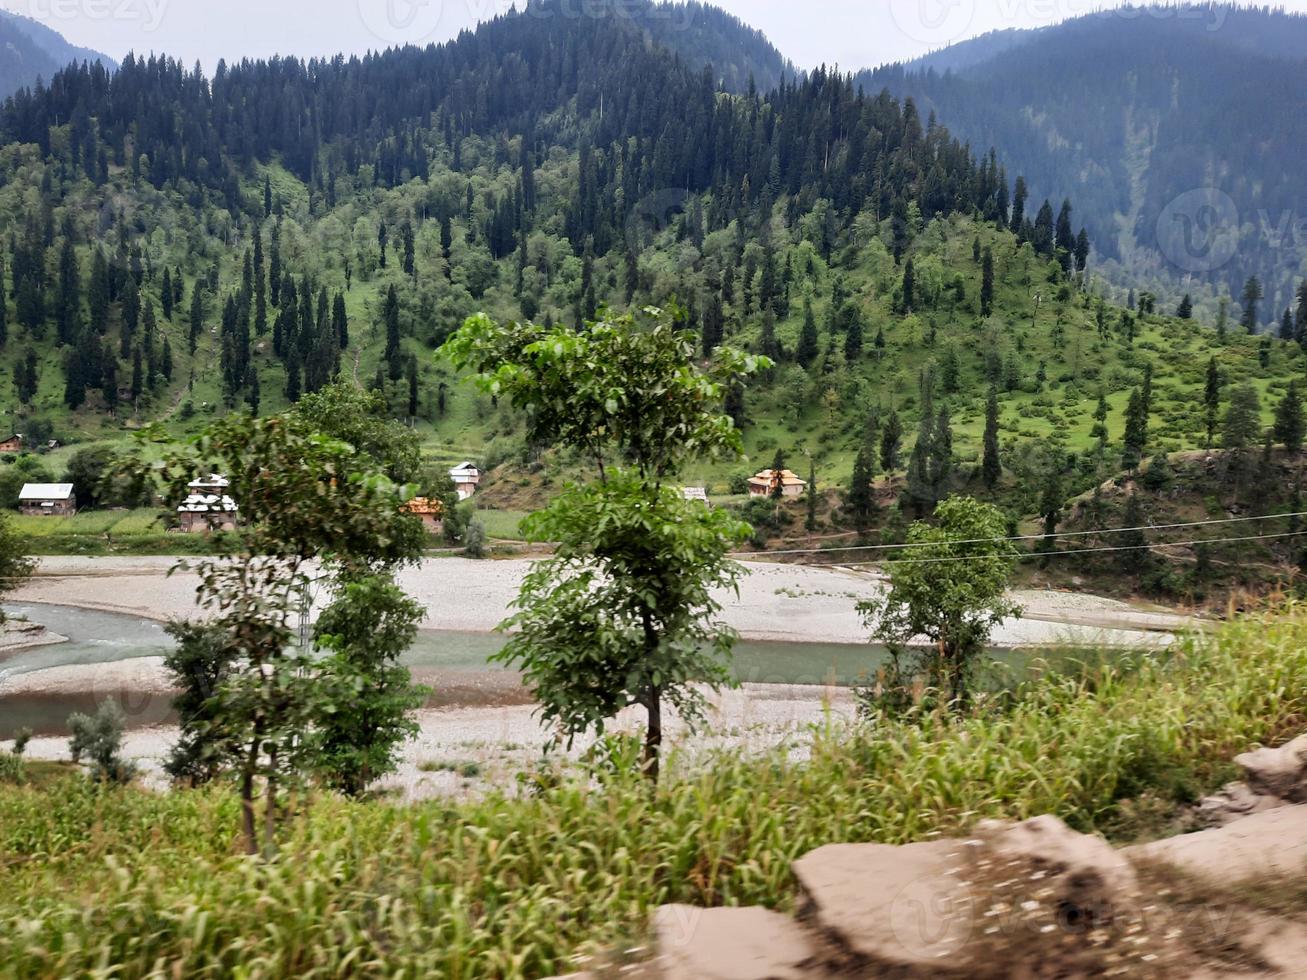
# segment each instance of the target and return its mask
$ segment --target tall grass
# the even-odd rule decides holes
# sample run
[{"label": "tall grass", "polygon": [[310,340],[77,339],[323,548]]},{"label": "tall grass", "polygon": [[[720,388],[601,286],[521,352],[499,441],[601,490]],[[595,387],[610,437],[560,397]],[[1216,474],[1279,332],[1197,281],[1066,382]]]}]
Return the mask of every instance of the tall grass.
[{"label": "tall grass", "polygon": [[342,976],[536,977],[571,970],[574,957],[642,941],[647,913],[663,903],[788,905],[795,890],[789,862],[816,846],[835,841],[904,842],[959,830],[987,815],[1019,818],[1052,811],[1087,831],[1113,821],[1120,801],[1148,792],[1179,798],[1221,782],[1233,753],[1298,732],[1307,713],[1307,609],[1298,607],[1225,626],[1206,639],[1188,640],[1168,657],[1121,671],[1104,664],[1077,678],[1051,674],[1028,685],[1004,713],[918,726],[885,723],[848,730],[831,725],[812,731],[807,753],[786,746],[762,757],[725,753],[694,765],[678,763],[655,796],[633,772],[619,772],[600,782],[544,782],[524,797],[407,806],[315,796],[287,826],[280,862],[263,866],[235,853],[236,803],[227,790],[165,794],[100,790],[70,778],[45,791],[0,787],[0,976]]}]

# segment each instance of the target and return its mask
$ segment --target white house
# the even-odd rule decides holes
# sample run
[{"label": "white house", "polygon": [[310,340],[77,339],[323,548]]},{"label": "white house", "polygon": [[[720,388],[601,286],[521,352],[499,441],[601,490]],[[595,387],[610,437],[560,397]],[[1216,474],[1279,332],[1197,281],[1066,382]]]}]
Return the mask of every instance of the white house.
[{"label": "white house", "polygon": [[177,509],[180,526],[183,531],[200,533],[224,530],[234,530],[237,522],[238,507],[234,500],[225,492],[231,481],[218,474],[211,474],[188,483],[190,494]]},{"label": "white house", "polygon": [[709,501],[706,487],[683,487],[682,492],[683,498],[687,501],[698,501],[708,505]]},{"label": "white house", "polygon": [[473,463],[465,461],[449,471],[460,501],[470,499],[476,492],[482,479],[482,472]]},{"label": "white house", "polygon": [[19,511],[25,515],[44,516],[67,516],[75,513],[75,503],[74,484],[25,484],[19,495]]}]

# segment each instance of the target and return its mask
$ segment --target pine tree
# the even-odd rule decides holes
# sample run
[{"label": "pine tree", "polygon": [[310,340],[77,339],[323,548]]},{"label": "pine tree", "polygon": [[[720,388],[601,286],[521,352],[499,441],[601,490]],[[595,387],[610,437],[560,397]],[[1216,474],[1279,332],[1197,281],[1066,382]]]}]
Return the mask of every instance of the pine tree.
[{"label": "pine tree", "polygon": [[299,401],[301,393],[301,372],[298,355],[293,347],[285,365],[287,380],[285,388],[286,399],[293,404]]},{"label": "pine tree", "polygon": [[1244,384],[1232,389],[1224,421],[1222,441],[1223,447],[1229,450],[1244,450],[1256,445],[1262,437],[1260,401],[1256,388],[1249,384]]},{"label": "pine tree", "polygon": [[1220,415],[1221,393],[1224,382],[1215,357],[1209,359],[1206,374],[1204,397],[1206,437],[1208,449],[1212,448]]},{"label": "pine tree", "polygon": [[260,414],[261,398],[261,391],[259,373],[257,370],[251,370],[250,375],[250,380],[247,395],[247,403],[249,407],[251,415],[256,417]]},{"label": "pine tree", "polygon": [[1109,438],[1109,432],[1107,422],[1109,415],[1109,408],[1105,393],[1100,392],[1093,418],[1095,423],[1091,431],[1091,438],[1097,439],[1099,452],[1103,452],[1107,446]]},{"label": "pine tree", "polygon": [[1274,430],[1275,439],[1284,446],[1289,453],[1295,455],[1301,451],[1305,435],[1303,405],[1297,382],[1291,380],[1285,394],[1276,407]]},{"label": "pine tree", "polygon": [[386,346],[383,358],[392,365],[392,374],[398,376],[394,369],[397,364],[400,351],[400,319],[398,295],[395,287],[392,283],[387,293],[383,309],[383,321],[385,326],[386,340]]},{"label": "pine tree", "polygon": [[416,356],[410,356],[407,368],[408,396],[408,417],[412,419],[417,418],[419,403],[419,381],[418,364]]},{"label": "pine tree", "polygon": [[810,299],[805,299],[804,319],[799,340],[795,352],[795,357],[799,364],[805,368],[809,368],[819,355],[818,342],[818,333]]},{"label": "pine tree", "polygon": [[1241,324],[1248,334],[1256,334],[1258,325],[1258,305],[1263,296],[1262,284],[1257,276],[1252,276],[1247,281],[1243,290],[1241,300],[1243,309]]},{"label": "pine tree", "polygon": [[872,449],[864,444],[859,450],[855,458],[850,486],[845,498],[845,508],[856,530],[863,532],[870,526],[874,511],[874,502],[871,484],[872,477],[870,461]]},{"label": "pine tree", "polygon": [[1010,230],[1014,233],[1020,235],[1022,231],[1025,219],[1025,204],[1028,197],[1027,185],[1023,176],[1017,176],[1015,184],[1015,188],[1010,225]]},{"label": "pine tree", "polygon": [[1286,307],[1282,316],[1279,335],[1279,339],[1287,342],[1295,339],[1295,328],[1292,310]]},{"label": "pine tree", "polygon": [[900,311],[907,315],[913,311],[915,300],[915,268],[913,259],[909,258],[905,263],[902,280]]},{"label": "pine tree", "polygon": [[1123,468],[1131,471],[1136,470],[1142,460],[1147,441],[1148,416],[1141,390],[1137,388],[1131,391],[1125,417],[1125,429],[1121,464]]},{"label": "pine tree", "polygon": [[881,431],[880,450],[881,469],[888,474],[899,469],[902,438],[903,433],[901,420],[896,410],[891,410]]},{"label": "pine tree", "polygon": [[1062,476],[1055,465],[1050,465],[1046,472],[1039,505],[1045,535],[1042,547],[1045,552],[1055,551],[1055,535],[1062,516],[1064,498]]},{"label": "pine tree", "polygon": [[169,338],[165,336],[163,342],[160,360],[160,371],[165,381],[171,382],[173,376],[174,366],[174,360]]},{"label": "pine tree", "polygon": [[810,534],[817,529],[817,486],[815,472],[815,464],[810,458],[809,477],[806,490],[807,502],[807,512],[805,524],[806,529]]},{"label": "pine tree", "polygon": [[189,322],[189,350],[193,355],[196,350],[199,338],[203,330],[204,308],[203,290],[198,279],[193,286]]},{"label": "pine tree", "polygon": [[338,292],[335,296],[333,303],[332,318],[332,325],[337,337],[339,349],[343,351],[348,349],[350,341],[347,310],[344,295]]},{"label": "pine tree", "polygon": [[864,341],[864,329],[862,317],[856,306],[851,303],[846,303],[844,320],[846,324],[845,342],[844,350],[846,361],[852,364],[858,360],[862,354]]},{"label": "pine tree", "polygon": [[991,386],[987,400],[983,444],[982,475],[985,486],[992,491],[996,487],[1002,474],[999,439],[999,427],[1000,417],[997,390]]},{"label": "pine tree", "polygon": [[165,320],[171,320],[172,316],[175,296],[173,288],[171,271],[165,266],[162,276],[160,291],[161,308]]},{"label": "pine tree", "polygon": [[138,408],[145,387],[144,366],[141,348],[139,344],[132,351],[131,397],[134,408]]},{"label": "pine tree", "polygon": [[1118,554],[1118,561],[1122,570],[1128,574],[1136,575],[1145,570],[1150,560],[1147,536],[1144,530],[1145,518],[1138,494],[1132,491],[1128,496],[1122,517],[1122,526],[1127,529],[1116,538],[1116,546],[1122,549]]},{"label": "pine tree", "polygon": [[989,317],[993,311],[994,290],[995,284],[994,263],[992,249],[987,247],[984,252],[982,271],[982,283],[980,295],[981,317]]},{"label": "pine tree", "polygon": [[1193,304],[1190,294],[1185,293],[1177,308],[1176,315],[1179,319],[1188,320],[1192,318],[1193,312]]}]

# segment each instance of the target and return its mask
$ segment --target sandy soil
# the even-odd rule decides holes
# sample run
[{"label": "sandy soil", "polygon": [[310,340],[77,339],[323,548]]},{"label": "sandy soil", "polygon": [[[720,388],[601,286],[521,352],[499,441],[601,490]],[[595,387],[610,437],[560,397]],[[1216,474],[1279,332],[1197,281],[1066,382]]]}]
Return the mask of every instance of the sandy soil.
[{"label": "sandy soil", "polygon": [[[540,763],[552,733],[540,723],[531,704],[512,704],[494,707],[461,707],[418,711],[419,735],[405,747],[399,771],[378,786],[404,799],[471,796],[493,789],[514,792],[518,773],[529,772]],[[728,746],[757,752],[793,740],[795,753],[805,752],[811,726],[824,723],[827,718],[850,719],[856,713],[851,693],[845,690],[776,685],[747,685],[712,697],[713,707],[705,728],[691,739],[681,721],[671,718],[666,735],[673,766]],[[168,785],[161,764],[177,734],[175,727],[163,726],[129,731],[125,737],[124,755],[138,764],[146,784],[161,789]],[[27,757],[44,760],[68,760],[67,737],[37,737],[27,747]],[[643,711],[632,708],[619,717],[610,731],[634,731],[643,719]],[[557,763],[577,758],[594,740],[580,738],[568,752],[560,748],[550,756]]]},{"label": "sandy soil", "polygon": [[[883,585],[876,576],[846,569],[751,563],[738,595],[722,594],[724,621],[749,639],[797,642],[865,643],[868,632],[855,608],[857,601],[876,595]],[[15,602],[42,602],[127,613],[160,620],[195,615],[196,575],[184,572],[168,576],[173,558],[43,558],[35,578],[12,597]],[[1165,632],[1193,625],[1187,618],[1137,609],[1116,601],[1075,593],[1023,592],[1016,595],[1027,611],[1021,620],[1004,623],[993,635],[998,646],[1077,644],[1139,646],[1167,641]],[[428,609],[423,629],[486,633],[506,618],[529,561],[473,561],[445,558],[428,560],[399,576],[402,586]]]}]

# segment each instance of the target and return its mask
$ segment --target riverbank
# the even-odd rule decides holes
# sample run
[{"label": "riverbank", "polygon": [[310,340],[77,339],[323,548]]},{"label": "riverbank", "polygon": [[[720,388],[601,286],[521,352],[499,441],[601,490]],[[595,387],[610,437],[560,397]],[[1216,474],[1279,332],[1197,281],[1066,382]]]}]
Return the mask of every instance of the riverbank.
[{"label": "riverbank", "polygon": [[[402,748],[397,772],[379,782],[377,791],[408,801],[438,798],[467,798],[493,789],[512,793],[518,774],[530,772],[540,764],[554,733],[541,723],[529,695],[510,673],[488,680],[491,688],[507,699],[517,697],[520,703],[420,709],[415,715],[420,733]],[[738,689],[711,694],[707,723],[693,738],[674,713],[667,719],[666,744],[689,761],[727,748],[760,753],[785,743],[806,744],[813,726],[852,720],[857,712],[851,690],[793,685],[744,684]],[[179,733],[173,725],[157,725],[125,733],[123,755],[137,765],[146,786],[163,791],[169,784],[162,765]],[[67,736],[37,736],[27,745],[26,758],[47,761],[69,760]],[[628,709],[609,726],[609,732],[636,733],[644,719],[643,709]],[[575,760],[595,742],[592,737],[580,737],[570,748],[558,747],[551,757],[556,760]],[[147,699],[135,705],[136,712],[161,708],[162,701]],[[417,681],[432,684],[434,678],[415,671]]]},{"label": "riverbank", "polygon": [[[856,609],[857,602],[878,595],[885,585],[879,576],[850,569],[749,562],[738,593],[721,593],[722,621],[748,639],[787,642],[866,643],[869,632]],[[198,615],[195,599],[198,577],[189,571],[168,575],[176,561],[165,557],[105,558],[66,557],[42,559],[35,576],[12,597],[14,602],[46,603],[130,614],[160,621]],[[1068,592],[1024,591],[1014,596],[1025,608],[1024,618],[1003,623],[992,638],[995,645],[1005,647],[1094,646],[1137,647],[1169,642],[1169,633],[1196,626],[1196,621],[1182,614],[1132,606],[1121,601]],[[530,561],[474,561],[458,558],[435,558],[400,573],[400,585],[427,609],[423,630],[489,632],[508,615]]]},{"label": "riverbank", "polygon": [[20,620],[8,620],[0,624],[0,663],[7,656],[30,648],[54,645],[67,642],[67,637],[51,631],[41,624]]}]

